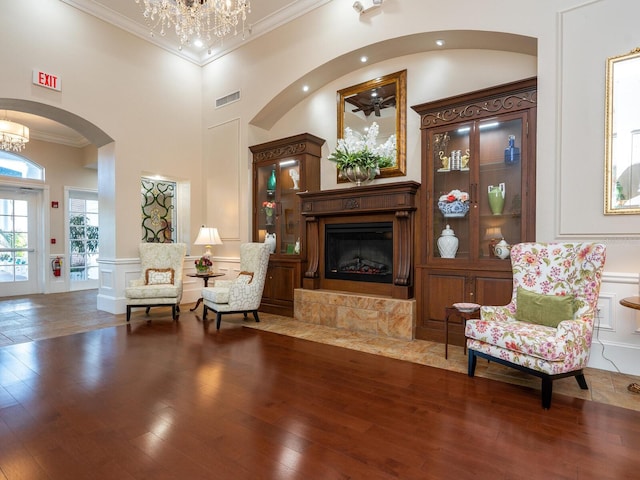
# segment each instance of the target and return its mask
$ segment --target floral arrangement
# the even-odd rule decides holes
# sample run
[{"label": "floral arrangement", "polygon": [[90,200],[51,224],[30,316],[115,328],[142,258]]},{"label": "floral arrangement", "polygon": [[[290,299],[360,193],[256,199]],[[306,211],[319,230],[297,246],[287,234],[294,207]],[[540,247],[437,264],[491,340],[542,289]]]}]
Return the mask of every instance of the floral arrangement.
[{"label": "floral arrangement", "polygon": [[469,202],[469,193],[455,189],[444,195],[440,196],[439,202],[443,202],[450,203],[457,201],[464,202]]},{"label": "floral arrangement", "polygon": [[209,257],[205,256],[203,256],[194,262],[197,270],[201,271],[203,270],[207,270],[213,265],[212,262]]},{"label": "floral arrangement", "polygon": [[374,121],[369,128],[365,135],[355,132],[350,128],[346,127],[344,133],[344,138],[338,139],[338,143],[336,149],[328,158],[328,160],[335,162],[339,170],[356,167],[377,169],[391,166],[395,164],[396,158],[396,139],[395,135],[391,135],[385,143],[378,145],[376,140],[379,132],[379,125]]},{"label": "floral arrangement", "polygon": [[269,216],[273,215],[274,210],[276,206],[276,202],[266,201],[264,201],[262,205],[264,209],[267,216]]}]

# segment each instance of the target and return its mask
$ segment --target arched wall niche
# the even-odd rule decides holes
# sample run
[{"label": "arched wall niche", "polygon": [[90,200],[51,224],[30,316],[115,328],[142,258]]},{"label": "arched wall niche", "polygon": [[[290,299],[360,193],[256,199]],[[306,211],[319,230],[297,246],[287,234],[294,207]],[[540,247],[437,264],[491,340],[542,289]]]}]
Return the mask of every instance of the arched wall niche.
[{"label": "arched wall niche", "polygon": [[[504,51],[537,56],[538,50],[537,39],[529,36],[493,31],[467,30],[445,30],[420,33],[392,38],[351,51],[339,56],[312,70],[285,87],[262,108],[248,123],[253,126],[268,130],[298,103],[308,97],[301,87],[308,85],[311,91],[317,91],[325,85],[358,69],[392,58],[439,49],[435,42],[440,39],[445,41],[444,50],[461,49],[472,49]],[[369,57],[366,64],[361,63],[360,59],[363,55]]]}]

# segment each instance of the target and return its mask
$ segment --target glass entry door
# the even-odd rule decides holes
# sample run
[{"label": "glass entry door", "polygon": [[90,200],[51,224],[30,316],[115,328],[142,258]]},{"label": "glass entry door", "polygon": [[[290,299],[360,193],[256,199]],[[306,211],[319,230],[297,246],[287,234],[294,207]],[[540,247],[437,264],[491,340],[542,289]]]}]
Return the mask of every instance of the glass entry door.
[{"label": "glass entry door", "polygon": [[13,190],[0,189],[0,296],[26,295],[39,292],[38,283],[38,275],[36,247],[37,243],[37,218],[38,192],[27,189]]}]

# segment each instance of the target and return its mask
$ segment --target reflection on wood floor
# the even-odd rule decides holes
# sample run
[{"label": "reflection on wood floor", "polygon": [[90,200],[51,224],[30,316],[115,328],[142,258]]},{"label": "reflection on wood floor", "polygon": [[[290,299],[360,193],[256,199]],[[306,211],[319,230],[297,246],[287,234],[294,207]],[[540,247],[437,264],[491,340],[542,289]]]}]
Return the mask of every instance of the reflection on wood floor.
[{"label": "reflection on wood floor", "polygon": [[[264,314],[257,330],[253,321],[243,322],[241,315],[224,320],[219,333],[183,305],[179,322],[172,322],[169,309],[152,309],[148,322],[143,310],[135,311],[131,325],[125,326],[124,316],[96,312],[96,291],[33,296],[0,300],[0,329],[7,345],[0,348],[0,479],[178,479],[283,479],[568,478],[635,479],[640,438],[640,412],[555,393],[550,411],[541,410],[538,391],[530,388],[392,358],[324,344],[332,334],[320,330],[315,342],[294,337],[292,320]],[[376,343],[353,337],[344,343],[364,349],[359,341],[377,349]],[[453,347],[453,364],[464,363],[464,355]],[[278,325],[290,329],[289,336],[272,333]],[[433,344],[434,357],[443,355],[443,346]],[[317,330],[307,324],[300,332]]]}]

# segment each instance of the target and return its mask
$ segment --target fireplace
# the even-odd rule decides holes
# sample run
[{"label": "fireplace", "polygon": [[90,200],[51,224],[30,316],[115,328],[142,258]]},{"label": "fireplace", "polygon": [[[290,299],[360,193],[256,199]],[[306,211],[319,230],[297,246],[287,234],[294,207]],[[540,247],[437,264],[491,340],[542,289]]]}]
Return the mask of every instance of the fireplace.
[{"label": "fireplace", "polygon": [[303,280],[303,289],[340,291],[405,299],[413,298],[415,214],[417,207],[418,182],[405,182],[378,184],[347,188],[298,193],[302,200],[301,212],[305,219],[307,264]]},{"label": "fireplace", "polygon": [[365,222],[363,223],[325,223],[324,258],[324,278],[377,283],[392,283],[393,265],[393,222]]}]

